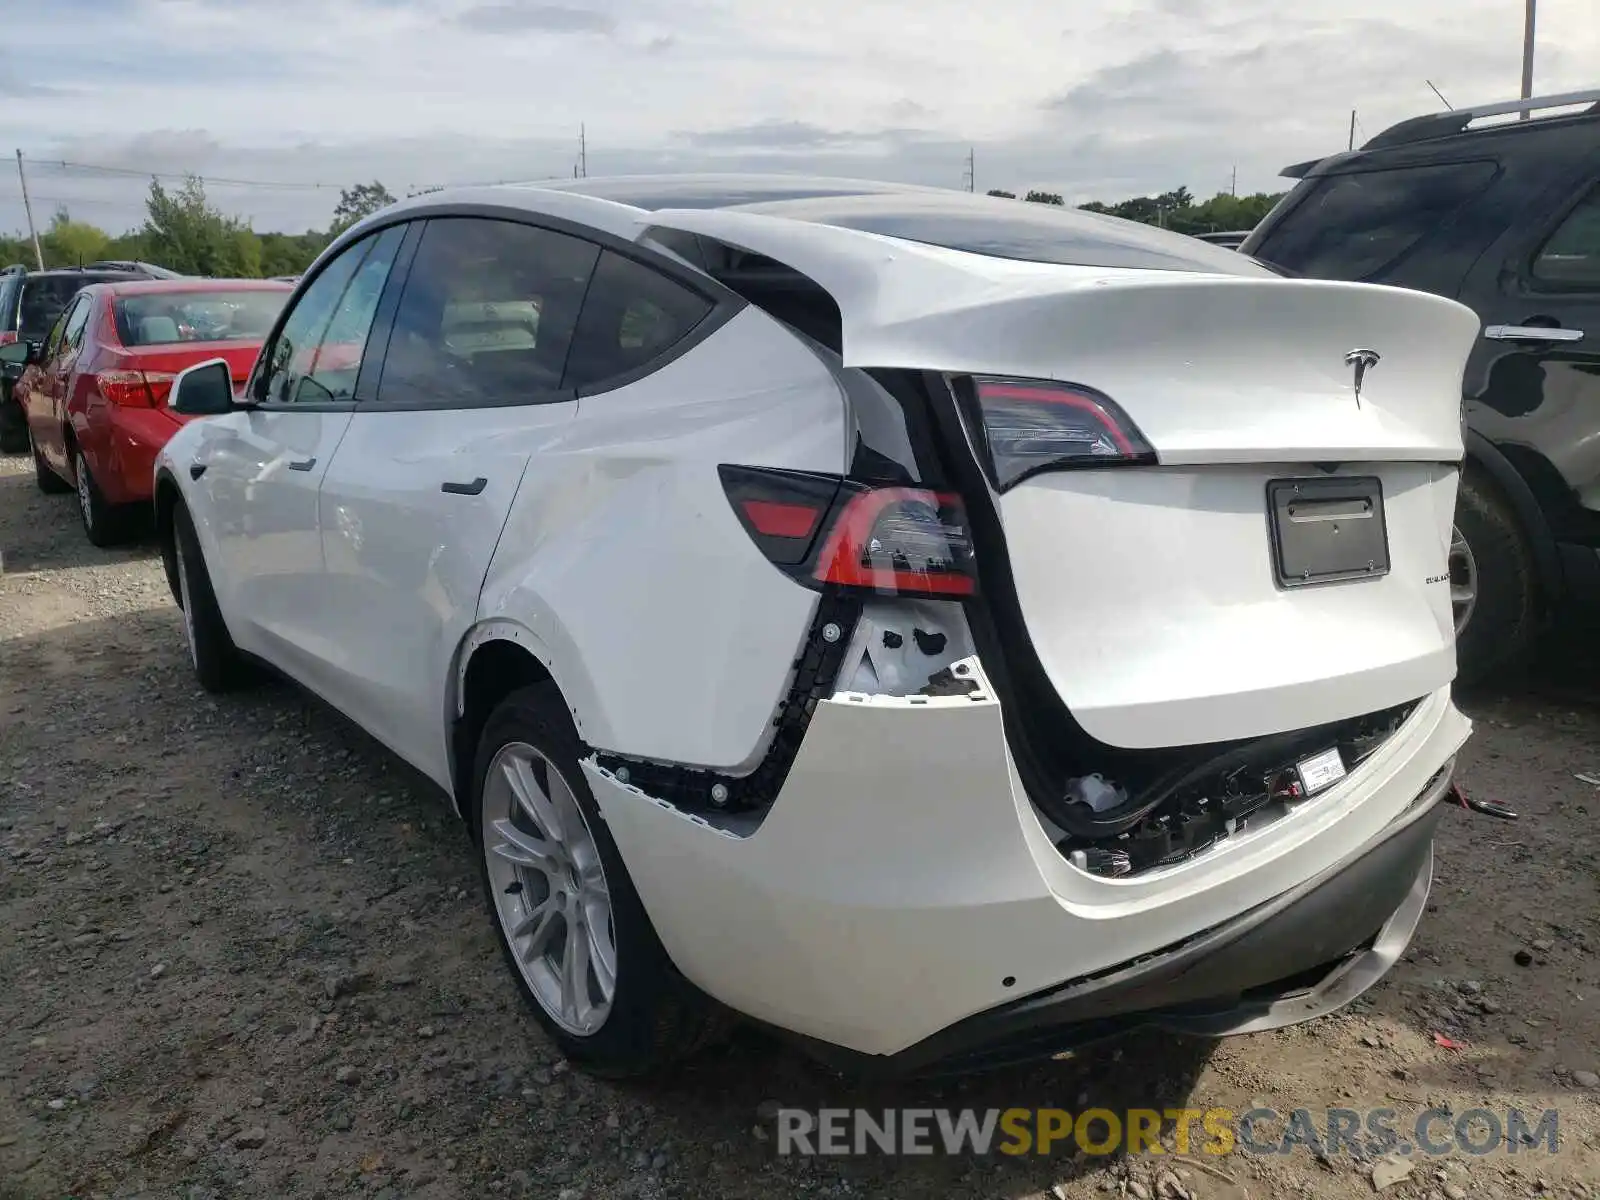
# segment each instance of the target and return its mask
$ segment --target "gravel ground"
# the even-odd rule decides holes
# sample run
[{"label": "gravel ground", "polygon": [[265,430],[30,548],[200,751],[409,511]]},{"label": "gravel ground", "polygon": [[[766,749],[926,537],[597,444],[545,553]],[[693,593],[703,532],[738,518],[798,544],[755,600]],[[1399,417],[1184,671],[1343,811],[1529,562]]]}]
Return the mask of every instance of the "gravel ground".
[{"label": "gravel ground", "polygon": [[1467,788],[1521,809],[1520,823],[1447,813],[1432,908],[1407,959],[1364,1000],[1336,1017],[1288,1031],[1215,1043],[1132,1037],[1071,1060],[950,1084],[861,1085],[834,1077],[765,1037],[743,1030],[666,1084],[613,1086],[566,1071],[502,974],[463,833],[434,790],[340,718],[283,684],[219,702],[202,695],[190,676],[177,618],[150,543],[104,553],[83,540],[71,498],[38,495],[26,459],[0,458],[0,1199],[372,1195],[376,1197],[975,1196],[996,1197],[1373,1195],[1373,1163],[1346,1157],[1232,1155],[1218,1159],[1055,1157],[797,1159],[773,1152],[773,1107],[934,1105],[1345,1108],[1559,1109],[1561,1152],[1416,1160],[1388,1197],[1600,1195],[1600,930],[1593,814],[1600,804],[1600,746],[1600,669],[1563,654],[1564,677],[1464,702],[1479,723],[1462,772]]}]

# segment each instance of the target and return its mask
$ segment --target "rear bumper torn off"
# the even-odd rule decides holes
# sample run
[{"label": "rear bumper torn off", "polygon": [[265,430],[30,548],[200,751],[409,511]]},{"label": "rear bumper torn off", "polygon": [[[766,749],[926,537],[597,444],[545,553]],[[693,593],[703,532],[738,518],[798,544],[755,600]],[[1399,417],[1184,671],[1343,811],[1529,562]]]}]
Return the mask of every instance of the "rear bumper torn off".
[{"label": "rear bumper torn off", "polygon": [[786,783],[758,827],[741,837],[630,786],[588,760],[583,769],[664,946],[684,975],[712,996],[755,1019],[890,1068],[931,1069],[964,1057],[1005,1057],[1012,1042],[1032,1054],[1066,1048],[1100,1020],[1133,1025],[1154,1012],[1166,1025],[1216,1033],[1266,1028],[1332,1011],[1381,976],[1410,935],[1431,872],[1432,794],[1448,785],[1450,763],[1471,729],[1444,687],[1421,700],[1403,726],[1345,779],[1270,826],[1238,832],[1191,860],[1124,878],[1104,878],[1074,867],[1054,845],[1010,762],[998,701],[979,669],[980,690],[969,696],[871,696],[842,692],[818,705]]},{"label": "rear bumper torn off", "polygon": [[1213,1036],[1266,1031],[1333,1013],[1379,981],[1406,950],[1425,910],[1432,879],[1434,834],[1452,772],[1444,769],[1419,802],[1376,846],[1287,894],[1174,947],[1141,960],[969,1018],[880,1063],[901,1073],[950,1073],[1045,1057],[1138,1026],[1154,1026],[1184,1033]]}]

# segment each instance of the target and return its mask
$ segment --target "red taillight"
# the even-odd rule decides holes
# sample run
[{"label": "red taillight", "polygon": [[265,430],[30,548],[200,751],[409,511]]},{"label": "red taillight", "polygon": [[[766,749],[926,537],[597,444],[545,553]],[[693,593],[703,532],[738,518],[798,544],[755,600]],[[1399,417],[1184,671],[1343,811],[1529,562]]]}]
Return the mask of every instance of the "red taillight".
[{"label": "red taillight", "polygon": [[813,576],[819,582],[893,593],[964,597],[975,593],[971,544],[962,502],[956,495],[909,488],[890,487],[861,491],[851,496],[834,524],[818,556]]},{"label": "red taillight", "polygon": [[971,595],[976,591],[970,539],[960,499],[953,495],[906,487],[875,487],[831,475],[727,465],[718,468],[729,499],[747,533],[770,561],[810,588],[828,585],[892,594],[955,597]]},{"label": "red taillight", "polygon": [[156,407],[165,402],[170,393],[175,374],[166,372],[142,371],[127,369],[111,369],[98,372],[95,380],[102,396],[113,405],[139,407]]},{"label": "red taillight", "polygon": [[18,340],[18,335],[16,331],[10,330],[0,330],[0,346],[15,344]]},{"label": "red taillight", "polygon": [[1003,490],[1037,471],[1067,467],[1094,467],[1154,463],[1155,452],[1128,416],[1108,397],[1085,387],[1049,381],[1022,380],[980,376],[972,378],[997,486]]},{"label": "red taillight", "polygon": [[167,403],[176,375],[175,373],[146,371],[143,374],[146,385],[149,390],[152,402],[157,407],[163,406]]}]

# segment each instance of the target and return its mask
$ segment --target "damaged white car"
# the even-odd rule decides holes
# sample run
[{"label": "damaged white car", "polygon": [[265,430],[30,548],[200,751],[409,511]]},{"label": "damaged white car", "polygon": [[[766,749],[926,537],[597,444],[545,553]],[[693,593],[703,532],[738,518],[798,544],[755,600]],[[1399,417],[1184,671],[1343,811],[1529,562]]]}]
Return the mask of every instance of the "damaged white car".
[{"label": "damaged white car", "polygon": [[826,180],[680,177],[440,192],[389,207],[342,235],[302,279],[241,395],[216,363],[184,372],[171,404],[194,416],[163,450],[156,474],[161,548],[202,685],[222,690],[264,662],[328,701],[446,789],[474,835],[495,930],[536,1016],[574,1061],[613,1075],[659,1070],[693,1049],[730,1009],[788,1033],[841,1065],[938,1073],[1051,1054],[1141,1023],[1212,1034],[1268,1029],[1333,1011],[1381,978],[1411,938],[1429,894],[1434,828],[1469,724],[1451,703],[1454,652],[1447,558],[1462,442],[1460,384],[1478,322],[1464,306],[1415,291],[1283,278],[1232,251],[1109,218],[963,194]]}]

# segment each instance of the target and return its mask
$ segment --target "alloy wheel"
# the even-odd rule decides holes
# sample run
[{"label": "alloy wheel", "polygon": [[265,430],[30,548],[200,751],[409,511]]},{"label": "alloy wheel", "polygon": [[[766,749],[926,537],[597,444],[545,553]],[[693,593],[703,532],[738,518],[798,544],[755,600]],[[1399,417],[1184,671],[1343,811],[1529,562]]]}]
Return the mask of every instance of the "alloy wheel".
[{"label": "alloy wheel", "polygon": [[80,450],[75,459],[76,491],[85,528],[91,532],[94,528],[94,506],[89,473],[86,461]]},{"label": "alloy wheel", "polygon": [[193,602],[185,556],[181,545],[177,547],[175,555],[182,620],[188,651],[193,665],[198,669],[198,659],[193,611]]},{"label": "alloy wheel", "polygon": [[1455,632],[1458,640],[1470,620],[1478,597],[1478,568],[1475,556],[1467,540],[1458,528],[1453,527],[1448,557],[1449,583]]},{"label": "alloy wheel", "polygon": [[575,794],[554,763],[530,744],[515,742],[502,747],[490,763],[483,787],[481,838],[496,914],[524,982],[545,1012],[561,1029],[580,1037],[598,1032],[611,1012],[617,977],[617,954],[609,887],[597,844]]}]

